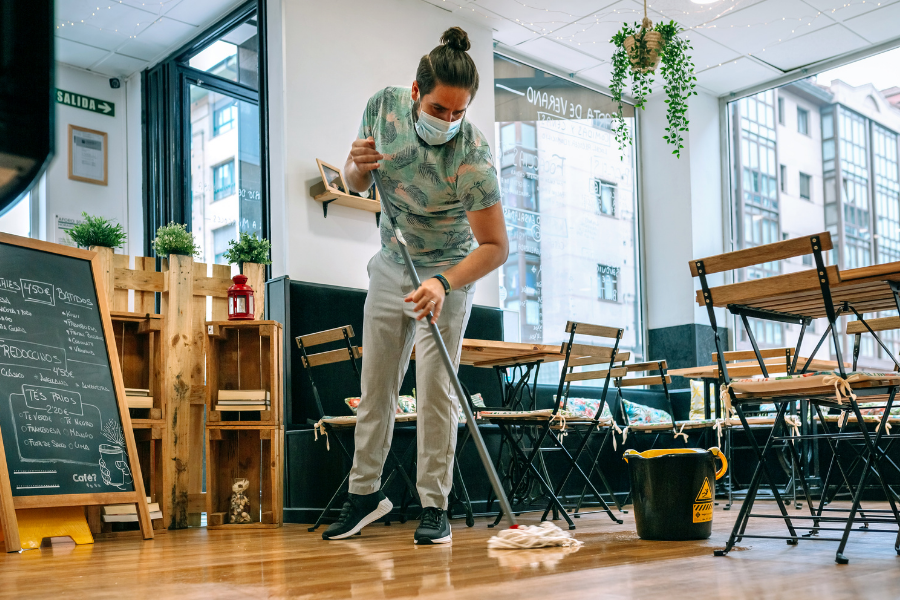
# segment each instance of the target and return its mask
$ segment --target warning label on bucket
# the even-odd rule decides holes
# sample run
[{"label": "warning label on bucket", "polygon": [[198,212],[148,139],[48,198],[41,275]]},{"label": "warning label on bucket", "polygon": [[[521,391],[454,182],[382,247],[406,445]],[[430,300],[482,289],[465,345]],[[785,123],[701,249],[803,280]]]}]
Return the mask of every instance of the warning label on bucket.
[{"label": "warning label on bucket", "polygon": [[710,502],[700,503],[695,503],[693,506],[693,523],[700,523],[712,521],[712,508],[713,504],[711,500]]},{"label": "warning label on bucket", "polygon": [[708,477],[704,479],[703,485],[698,493],[693,506],[692,523],[700,523],[712,521],[712,509],[713,505],[712,498],[712,493]]},{"label": "warning label on bucket", "polygon": [[703,484],[695,500],[695,504],[705,500],[712,500],[712,496],[710,484],[708,478],[704,478]]}]

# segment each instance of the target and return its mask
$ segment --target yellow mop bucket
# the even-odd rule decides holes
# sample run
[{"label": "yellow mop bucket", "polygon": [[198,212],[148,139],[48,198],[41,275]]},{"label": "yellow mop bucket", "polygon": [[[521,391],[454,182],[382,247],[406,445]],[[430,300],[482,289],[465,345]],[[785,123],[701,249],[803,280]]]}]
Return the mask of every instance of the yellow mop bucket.
[{"label": "yellow mop bucket", "polygon": [[[708,449],[656,449],[640,453],[628,449],[623,456],[629,467],[635,518],[639,538],[647,540],[690,540],[707,539],[711,536],[715,481],[724,475],[727,469],[727,461],[719,449],[715,447]],[[721,461],[722,467],[716,472],[715,457]]]}]

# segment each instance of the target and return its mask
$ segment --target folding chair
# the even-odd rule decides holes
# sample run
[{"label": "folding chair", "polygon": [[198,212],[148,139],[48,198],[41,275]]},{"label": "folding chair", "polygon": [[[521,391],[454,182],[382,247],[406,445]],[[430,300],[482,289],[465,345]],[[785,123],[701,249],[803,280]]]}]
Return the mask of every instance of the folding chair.
[{"label": "folding chair", "polygon": [[[792,373],[799,358],[790,346],[780,348],[759,349],[759,355],[763,358],[765,367],[769,376],[786,376]],[[723,353],[723,361],[727,364],[729,376],[733,378],[746,378],[762,375],[763,371],[757,360],[755,351],[732,351]],[[798,475],[790,458],[785,458],[788,442],[781,442],[774,446],[781,450],[776,456],[780,466],[789,479],[781,492],[784,496],[790,493],[793,505],[797,508],[801,507],[797,501],[797,483]],[[725,437],[725,446],[724,451],[729,464],[735,465],[734,452],[741,450],[752,450],[751,446],[740,446],[735,443],[734,430],[743,426],[740,419],[731,415],[726,415],[723,422]],[[754,432],[769,432],[775,423],[775,415],[766,410],[748,411],[745,407],[745,415],[748,423]],[[727,502],[723,508],[728,511],[733,504],[735,490],[738,485],[733,468],[728,470],[724,481],[727,492]],[[797,415],[797,405],[793,402],[784,418],[784,424],[794,428],[798,427],[801,421]],[[718,352],[712,352],[712,361],[718,364]],[[806,456],[806,446],[801,451],[801,456]],[[720,383],[723,378],[720,371]]]},{"label": "folding chair", "polygon": [[[837,266],[825,267],[823,253],[833,248],[828,232],[691,261],[689,265],[693,276],[699,278],[701,287],[697,294],[698,305],[706,306],[718,355],[718,364],[723,376],[723,402],[736,412],[758,460],[754,473],[725,549],[715,553],[724,556],[741,538],[768,537],[746,534],[749,518],[769,516],[752,514],[752,508],[762,480],[766,479],[788,531],[787,543],[793,545],[799,541],[798,528],[813,533],[828,530],[843,531],[841,538],[820,538],[839,542],[835,560],[842,564],[848,562],[843,553],[860,506],[861,494],[870,473],[878,467],[882,454],[876,451],[884,434],[884,428],[878,428],[873,441],[866,427],[861,428],[865,445],[865,465],[848,516],[824,516],[814,509],[796,444],[787,444],[791,460],[797,472],[811,516],[789,516],[766,459],[776,442],[831,438],[836,440],[849,438],[844,432],[813,436],[801,433],[787,436],[779,436],[788,407],[795,401],[808,402],[819,411],[823,407],[850,410],[863,422],[855,395],[887,395],[888,413],[900,382],[900,374],[877,374],[847,373],[843,362],[836,324],[837,314],[832,297],[832,288],[840,284],[841,278]],[[830,325],[819,342],[818,349],[826,339],[831,338],[838,364],[836,373],[805,373],[806,367],[814,357],[813,353],[797,375],[792,368],[785,378],[771,378],[748,320],[754,318],[801,325],[797,350],[810,319],[823,313]],[[714,307],[724,307],[741,318],[764,379],[732,380],[722,350]],[[709,288],[707,275],[810,254],[816,269]],[[757,444],[744,411],[747,406],[758,406],[764,403],[775,403],[777,413],[772,430],[761,450]],[[875,522],[897,524],[900,519],[893,497],[885,490],[891,506],[890,517],[880,518]],[[794,520],[813,520],[812,526],[795,526]],[[844,524],[844,527],[822,527],[821,523]],[[844,300],[840,310],[849,309],[849,300]]]},{"label": "folding chair", "polygon": [[[528,489],[528,481],[536,481],[542,493],[548,497],[549,502],[541,520],[544,520],[552,509],[554,516],[561,513],[571,530],[576,528],[560,499],[561,492],[573,472],[578,472],[603,510],[616,523],[623,522],[612,513],[607,503],[577,462],[591,437],[591,433],[601,424],[602,411],[609,385],[615,374],[612,363],[629,359],[630,353],[618,353],[619,342],[624,331],[621,329],[569,321],[565,327],[570,339],[562,344],[561,353],[565,356],[553,409],[525,411],[495,410],[482,411],[482,416],[490,422],[498,425],[502,434],[511,447],[514,461],[518,462],[519,477],[512,483],[510,497],[514,500],[521,498],[520,491]],[[595,417],[565,417],[564,404],[572,381],[583,381],[603,378],[604,392]],[[545,468],[542,473],[534,462],[542,459],[542,452],[556,451],[564,456],[570,467],[555,489]],[[562,432],[582,428],[586,430],[574,455],[568,450],[563,442]],[[592,346],[573,342],[576,334],[615,340],[613,347]],[[609,364],[608,369],[575,373],[574,367]],[[516,430],[531,430],[525,435],[516,436]],[[550,446],[542,446],[546,440]]]},{"label": "folding chair", "polygon": [[[330,449],[330,440],[334,439],[348,464],[352,464],[353,456],[344,441],[345,434],[353,434],[357,421],[356,415],[334,416],[326,415],[312,372],[313,368],[336,363],[349,362],[358,384],[361,378],[358,362],[361,356],[360,348],[352,344],[354,333],[352,326],[346,326],[295,337],[295,341],[302,354],[302,365],[309,379],[320,419],[314,423],[317,439],[320,432],[325,436]],[[400,521],[404,523],[406,519],[407,493],[412,500],[418,498],[415,486],[403,465],[409,462],[410,451],[416,447],[413,441],[404,452],[402,458],[398,459],[392,447],[388,453],[388,458],[394,465],[387,477],[383,480],[382,489],[386,489],[396,474],[400,475],[405,484],[405,493],[401,505]],[[348,468],[345,476],[314,524],[308,531],[313,531],[323,522],[338,500],[348,482],[350,472]],[[336,349],[310,354],[306,351],[312,347],[337,342],[344,342]],[[395,415],[395,423],[415,424],[416,413],[403,413]]]}]

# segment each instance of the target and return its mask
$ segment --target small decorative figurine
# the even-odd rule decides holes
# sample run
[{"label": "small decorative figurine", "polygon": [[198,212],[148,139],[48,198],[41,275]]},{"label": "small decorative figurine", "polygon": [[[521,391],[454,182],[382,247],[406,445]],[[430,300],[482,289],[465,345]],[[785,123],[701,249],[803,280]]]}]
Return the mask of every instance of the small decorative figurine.
[{"label": "small decorative figurine", "polygon": [[233,492],[231,497],[230,514],[230,523],[235,524],[251,523],[251,518],[249,513],[250,507],[250,500],[244,493],[249,486],[249,480],[241,478],[235,479],[232,488]]}]

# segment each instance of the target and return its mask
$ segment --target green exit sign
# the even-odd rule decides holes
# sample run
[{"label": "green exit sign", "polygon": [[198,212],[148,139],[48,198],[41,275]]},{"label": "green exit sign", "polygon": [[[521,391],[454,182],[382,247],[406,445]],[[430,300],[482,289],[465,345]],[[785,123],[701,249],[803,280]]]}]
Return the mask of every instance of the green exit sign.
[{"label": "green exit sign", "polygon": [[56,93],[56,99],[57,103],[113,117],[115,116],[115,104],[111,102],[63,90],[57,88]]}]

